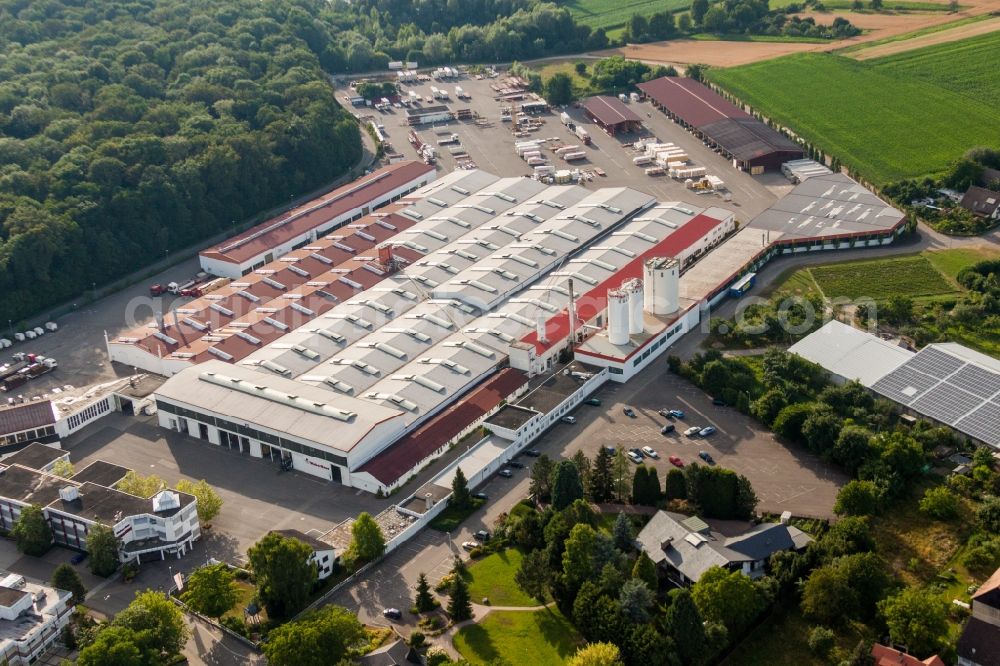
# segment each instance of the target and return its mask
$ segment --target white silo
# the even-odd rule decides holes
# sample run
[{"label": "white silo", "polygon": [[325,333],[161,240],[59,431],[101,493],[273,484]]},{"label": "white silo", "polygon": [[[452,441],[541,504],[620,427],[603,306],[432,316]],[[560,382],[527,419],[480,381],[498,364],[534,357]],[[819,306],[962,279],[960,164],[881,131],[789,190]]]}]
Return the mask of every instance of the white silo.
[{"label": "white silo", "polygon": [[679,306],[679,262],[675,258],[665,257],[655,257],[644,261],[644,309],[652,315],[667,315],[676,312]]},{"label": "white silo", "polygon": [[628,344],[629,338],[629,296],[623,289],[613,289],[608,291],[608,322],[607,329],[608,339],[611,344],[618,345]]},{"label": "white silo", "polygon": [[634,278],[627,281],[622,285],[622,289],[626,291],[628,295],[629,313],[629,333],[633,335],[642,333],[644,329],[643,308],[643,285],[641,280]]}]

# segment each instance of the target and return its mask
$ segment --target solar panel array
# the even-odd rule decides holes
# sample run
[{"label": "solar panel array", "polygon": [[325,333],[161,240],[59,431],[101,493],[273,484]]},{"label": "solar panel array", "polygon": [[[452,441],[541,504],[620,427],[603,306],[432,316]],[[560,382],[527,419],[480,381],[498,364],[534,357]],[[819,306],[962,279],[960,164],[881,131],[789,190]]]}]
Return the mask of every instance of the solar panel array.
[{"label": "solar panel array", "polygon": [[919,413],[951,426],[972,437],[1000,448],[1000,373],[977,365],[937,347],[928,346],[898,368],[877,381],[872,387],[874,391]]}]

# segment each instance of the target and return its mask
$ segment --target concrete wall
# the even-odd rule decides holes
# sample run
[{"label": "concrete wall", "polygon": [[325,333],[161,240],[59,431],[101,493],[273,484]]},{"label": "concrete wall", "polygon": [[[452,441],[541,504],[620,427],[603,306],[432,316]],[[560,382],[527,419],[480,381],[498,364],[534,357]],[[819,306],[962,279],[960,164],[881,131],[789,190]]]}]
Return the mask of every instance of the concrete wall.
[{"label": "concrete wall", "polygon": [[151,352],[132,343],[109,341],[106,346],[109,357],[112,361],[121,363],[127,366],[141,369],[156,374],[169,377],[193,365],[189,359],[176,359],[166,356],[162,357],[155,353]]}]

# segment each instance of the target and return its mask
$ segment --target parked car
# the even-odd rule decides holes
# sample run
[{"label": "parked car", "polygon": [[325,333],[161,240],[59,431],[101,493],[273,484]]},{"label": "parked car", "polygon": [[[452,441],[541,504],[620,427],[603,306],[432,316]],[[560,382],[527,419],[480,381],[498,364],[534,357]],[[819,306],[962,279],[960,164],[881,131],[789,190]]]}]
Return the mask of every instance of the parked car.
[{"label": "parked car", "polygon": [[657,413],[662,416],[668,419],[673,420],[675,417],[671,414],[670,410],[664,409],[660,409]]},{"label": "parked car", "polygon": [[513,472],[509,469],[505,468],[503,469],[499,470],[498,475],[503,477],[506,478],[510,478],[513,476]]},{"label": "parked car", "polygon": [[464,541],[461,545],[466,551],[470,551],[480,545],[476,541]]},{"label": "parked car", "polygon": [[631,418],[636,418],[636,414],[632,408],[627,406],[623,408],[623,413]]},{"label": "parked car", "polygon": [[520,462],[515,460],[512,460],[507,463],[509,467],[518,469],[522,469],[526,466],[524,464]]},{"label": "parked car", "polygon": [[585,400],[584,403],[588,405],[595,406],[599,406],[602,404],[600,398],[592,397]]},{"label": "parked car", "polygon": [[402,618],[402,614],[400,610],[396,608],[385,608],[382,612],[383,616],[390,619],[394,619],[398,620]]},{"label": "parked car", "polygon": [[714,463],[714,459],[709,452],[702,450],[698,454],[701,459],[707,463],[712,464]]},{"label": "parked car", "polygon": [[539,450],[535,449],[532,449],[524,451],[524,455],[531,457],[538,457],[542,454]]},{"label": "parked car", "polygon": [[654,459],[658,459],[659,457],[658,453],[649,446],[644,446],[646,447],[642,447],[641,452],[644,456]]},{"label": "parked car", "polygon": [[484,542],[489,540],[490,536],[489,531],[485,530],[479,530],[472,535],[477,541]]},{"label": "parked car", "polygon": [[80,563],[84,561],[87,557],[88,553],[84,552],[80,552],[75,554],[71,559],[71,563],[75,565]]},{"label": "parked car", "polygon": [[578,421],[577,420],[574,416],[570,415],[568,415],[561,418],[561,421],[568,424],[574,424]]},{"label": "parked car", "polygon": [[701,430],[701,428],[697,426],[694,426],[689,428],[684,431],[684,435],[689,437],[693,437],[697,435]]},{"label": "parked car", "polygon": [[675,425],[667,423],[660,430],[661,434],[667,434],[675,431]]},{"label": "parked car", "polygon": [[639,454],[634,451],[628,451],[627,456],[631,461],[637,464],[641,464],[643,461],[643,457]]},{"label": "parked car", "polygon": [[701,429],[699,433],[701,437],[708,437],[716,432],[716,428],[712,426],[708,426],[702,429]]},{"label": "parked car", "polygon": [[605,448],[608,453],[613,456],[617,453],[617,451],[616,447],[612,446],[606,446]]},{"label": "parked car", "polygon": [[721,406],[725,406],[726,402],[720,398],[713,398],[712,400],[712,404],[714,405]]},{"label": "parked car", "polygon": [[668,459],[670,463],[678,467],[683,467],[684,465],[683,461],[679,457],[675,455],[671,455]]},{"label": "parked car", "polygon": [[488,496],[486,493],[482,492],[478,492],[471,495],[475,499],[481,500],[485,501],[488,500]]},{"label": "parked car", "polygon": [[682,410],[674,409],[669,410],[669,414],[678,419],[685,419],[685,414]]}]

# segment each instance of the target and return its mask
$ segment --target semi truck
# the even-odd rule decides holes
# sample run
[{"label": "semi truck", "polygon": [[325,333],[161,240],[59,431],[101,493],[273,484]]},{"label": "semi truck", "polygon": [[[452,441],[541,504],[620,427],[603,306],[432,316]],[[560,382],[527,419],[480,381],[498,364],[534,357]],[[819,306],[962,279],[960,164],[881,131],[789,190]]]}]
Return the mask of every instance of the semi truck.
[{"label": "semi truck", "polygon": [[29,380],[52,371],[56,368],[58,364],[54,359],[45,357],[37,356],[34,361],[30,362],[18,371],[4,378],[0,387],[4,391],[10,391],[24,384]]},{"label": "semi truck", "polygon": [[586,129],[578,125],[575,130],[576,136],[586,145],[591,145],[591,138],[589,134]]}]

